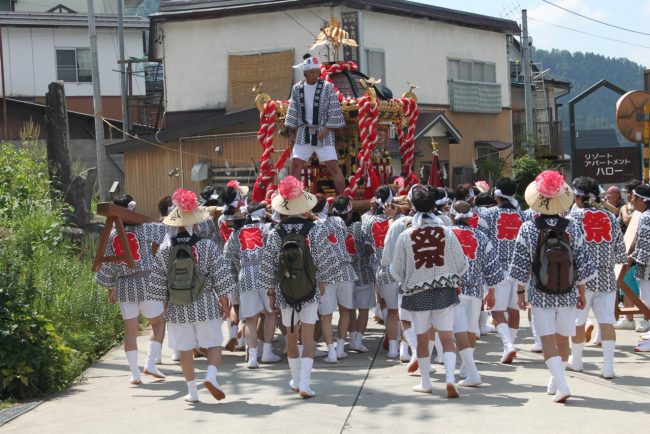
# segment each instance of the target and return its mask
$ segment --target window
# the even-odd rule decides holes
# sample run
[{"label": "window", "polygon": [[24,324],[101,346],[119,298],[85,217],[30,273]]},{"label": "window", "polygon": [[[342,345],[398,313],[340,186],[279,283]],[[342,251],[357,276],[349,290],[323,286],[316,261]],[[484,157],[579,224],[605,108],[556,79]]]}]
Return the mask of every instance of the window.
[{"label": "window", "polygon": [[57,79],[66,82],[80,83],[83,82],[92,82],[90,52],[89,48],[78,48],[74,49],[56,49],[57,75]]},{"label": "window", "polygon": [[15,7],[15,1],[17,0],[0,0],[0,11],[14,11]]},{"label": "window", "polygon": [[385,55],[384,51],[368,49],[366,52],[366,58],[367,66],[366,70],[369,77],[377,79],[381,79],[381,84],[386,86],[385,61]]},{"label": "window", "polygon": [[461,112],[488,113],[499,113],[501,109],[501,85],[496,82],[496,72],[495,63],[489,62],[459,59],[448,59],[448,68],[449,98],[452,111]]}]

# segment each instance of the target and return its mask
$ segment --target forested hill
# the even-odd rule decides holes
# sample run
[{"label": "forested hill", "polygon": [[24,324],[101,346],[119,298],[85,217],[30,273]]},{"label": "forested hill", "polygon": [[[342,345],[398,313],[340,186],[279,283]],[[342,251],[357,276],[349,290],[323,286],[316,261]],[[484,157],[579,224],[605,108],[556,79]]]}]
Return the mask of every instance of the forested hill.
[{"label": "forested hill", "polygon": [[[554,49],[550,51],[535,48],[532,53],[532,59],[534,63],[540,62],[543,69],[550,68],[550,72],[545,76],[572,83],[571,93],[559,100],[565,103],[560,112],[560,119],[563,123],[564,130],[569,128],[567,102],[600,80],[604,79],[627,91],[632,90],[638,90],[643,88],[643,67],[636,63],[625,58],[610,58],[599,54],[578,52],[572,53],[568,51]],[[615,104],[620,96],[606,88],[602,88],[576,105],[576,125],[578,129],[607,128],[615,128]]]}]

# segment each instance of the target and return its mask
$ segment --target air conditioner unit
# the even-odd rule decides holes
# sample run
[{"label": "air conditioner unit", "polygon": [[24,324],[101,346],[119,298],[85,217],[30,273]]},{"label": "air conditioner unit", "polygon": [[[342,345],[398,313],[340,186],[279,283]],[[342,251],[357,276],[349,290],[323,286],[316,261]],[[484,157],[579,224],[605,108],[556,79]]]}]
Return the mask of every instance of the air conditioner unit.
[{"label": "air conditioner unit", "polygon": [[191,173],[191,181],[203,181],[208,179],[209,175],[209,163],[201,162],[202,163],[197,163],[192,166]]}]

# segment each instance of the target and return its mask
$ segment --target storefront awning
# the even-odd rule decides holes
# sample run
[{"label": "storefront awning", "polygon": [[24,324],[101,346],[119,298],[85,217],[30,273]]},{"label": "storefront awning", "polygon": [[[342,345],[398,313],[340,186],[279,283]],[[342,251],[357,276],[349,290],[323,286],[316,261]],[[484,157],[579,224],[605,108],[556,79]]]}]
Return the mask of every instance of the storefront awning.
[{"label": "storefront awning", "polygon": [[487,146],[495,150],[499,151],[507,149],[511,147],[513,143],[509,143],[500,141],[475,141],[475,145],[476,147],[481,146]]}]

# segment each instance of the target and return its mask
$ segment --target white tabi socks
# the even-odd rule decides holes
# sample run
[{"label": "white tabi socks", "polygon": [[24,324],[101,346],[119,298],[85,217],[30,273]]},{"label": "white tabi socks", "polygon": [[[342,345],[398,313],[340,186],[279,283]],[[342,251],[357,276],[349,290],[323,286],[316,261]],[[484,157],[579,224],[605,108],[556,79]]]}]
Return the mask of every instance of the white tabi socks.
[{"label": "white tabi socks", "polygon": [[447,394],[447,398],[457,398],[459,395],[455,385],[455,376],[456,354],[453,352],[443,352],[443,361],[445,369],[446,386]]},{"label": "white tabi socks", "polygon": [[442,364],[443,362],[443,348],[438,334],[436,331],[435,335],[435,339],[434,344],[436,352],[436,355],[434,359],[434,362],[438,364]]},{"label": "white tabi socks", "polygon": [[475,361],[473,356],[474,352],[474,348],[467,348],[459,352],[462,360],[463,365],[465,366],[466,378],[460,381],[459,384],[460,386],[471,387],[479,386],[482,382],[481,378],[476,367]]},{"label": "white tabi socks", "polygon": [[138,363],[138,350],[133,350],[125,351],[129,366],[132,374],[130,380],[130,384],[138,385],[142,383]]},{"label": "white tabi socks", "polygon": [[570,392],[565,375],[565,367],[560,356],[555,356],[546,360],[545,362],[553,377],[557,390],[552,401],[559,403],[564,403],[570,396]]},{"label": "white tabi socks", "polygon": [[197,389],[196,383],[195,379],[190,381],[186,381],[187,389],[188,387],[188,392],[184,399],[188,402],[191,403],[195,403],[199,402],[198,392]]},{"label": "white tabi socks", "polygon": [[516,355],[516,351],[512,342],[512,338],[508,324],[502,323],[496,326],[496,330],[500,337],[503,343],[504,349],[503,355],[501,359],[501,363],[508,364],[512,363]]},{"label": "white tabi socks", "polygon": [[566,368],[571,371],[580,372],[583,370],[583,362],[582,357],[585,343],[577,343],[571,342],[571,355],[568,360]]},{"label": "white tabi socks", "polygon": [[263,349],[261,361],[264,363],[275,363],[280,361],[281,357],[272,352],[272,343],[263,343]]},{"label": "white tabi socks", "polygon": [[[413,386],[412,390],[416,392],[427,393],[432,393],[432,386],[429,375],[425,369],[421,376],[421,382],[419,385]],[[426,366],[430,364],[428,356],[423,358],[417,358],[418,366]]]},{"label": "white tabi socks", "polygon": [[160,372],[156,366],[156,360],[160,359],[161,355],[162,345],[161,343],[150,339],[149,343],[148,352],[145,367],[143,371],[145,375],[150,375],[156,378],[161,379],[165,379],[165,375],[161,372]]},{"label": "white tabi socks", "polygon": [[606,379],[613,379],[615,376],[613,365],[614,361],[615,345],[615,341],[611,340],[603,340],[602,343],[603,354],[604,362],[603,367],[601,372],[601,376]]},{"label": "white tabi socks", "polygon": [[288,361],[292,378],[289,383],[289,388],[295,392],[299,392],[300,378],[301,358],[287,358]]},{"label": "white tabi socks", "polygon": [[225,394],[218,383],[216,378],[217,372],[217,367],[213,365],[207,365],[207,371],[206,376],[203,384],[209,391],[215,399],[220,400],[225,399]]},{"label": "white tabi socks", "polygon": [[300,383],[299,392],[301,397],[305,398],[309,398],[315,396],[315,392],[310,388],[310,381],[311,375],[314,359],[310,358],[302,357],[300,363]]}]

